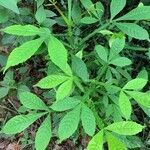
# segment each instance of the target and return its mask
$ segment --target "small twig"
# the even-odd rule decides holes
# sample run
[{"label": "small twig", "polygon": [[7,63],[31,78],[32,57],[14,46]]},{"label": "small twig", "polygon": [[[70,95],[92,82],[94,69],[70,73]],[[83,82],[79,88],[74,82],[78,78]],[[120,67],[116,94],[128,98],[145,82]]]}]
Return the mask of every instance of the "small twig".
[{"label": "small twig", "polygon": [[11,101],[9,98],[8,101],[13,107],[16,111],[17,112],[20,114],[18,111],[18,110]]},{"label": "small twig", "polygon": [[16,113],[16,111],[12,110],[5,106],[1,105],[0,104],[0,108],[5,109],[11,112]]}]

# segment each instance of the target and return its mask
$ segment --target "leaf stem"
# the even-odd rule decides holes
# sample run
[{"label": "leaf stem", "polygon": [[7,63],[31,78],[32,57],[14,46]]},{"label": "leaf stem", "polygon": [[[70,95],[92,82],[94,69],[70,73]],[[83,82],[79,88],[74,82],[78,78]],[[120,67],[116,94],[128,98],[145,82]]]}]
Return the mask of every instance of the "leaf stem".
[{"label": "leaf stem", "polygon": [[[68,33],[70,37],[72,34],[72,24],[71,19],[70,21],[71,18],[69,16],[70,19],[68,19],[60,9],[56,4],[57,3],[53,3],[53,4],[55,8],[59,13],[60,14],[67,25],[68,27]],[[69,13],[70,13],[70,12],[69,11]]]},{"label": "leaf stem", "polygon": [[8,101],[12,106],[15,110],[16,112],[20,114],[18,110],[15,106],[11,101],[9,98]]},{"label": "leaf stem", "polygon": [[72,7],[72,0],[68,0],[68,18],[71,23],[71,19],[72,13],[71,15],[72,11],[71,13]]},{"label": "leaf stem", "polygon": [[92,37],[99,32],[99,31],[104,29],[110,25],[110,22],[108,22],[104,24],[100,27],[96,29],[91,33],[84,38],[83,39],[80,44],[81,45],[82,45],[88,40]]},{"label": "leaf stem", "polygon": [[126,45],[125,48],[126,49],[128,49],[136,51],[148,51],[150,49],[148,48],[138,47],[130,46]]},{"label": "leaf stem", "polygon": [[90,80],[90,82],[96,85],[103,86],[105,86],[105,83],[104,82],[100,82],[96,80]]},{"label": "leaf stem", "polygon": [[69,25],[69,22],[67,18],[59,8],[55,3],[53,4],[55,8],[63,18],[66,24]]}]

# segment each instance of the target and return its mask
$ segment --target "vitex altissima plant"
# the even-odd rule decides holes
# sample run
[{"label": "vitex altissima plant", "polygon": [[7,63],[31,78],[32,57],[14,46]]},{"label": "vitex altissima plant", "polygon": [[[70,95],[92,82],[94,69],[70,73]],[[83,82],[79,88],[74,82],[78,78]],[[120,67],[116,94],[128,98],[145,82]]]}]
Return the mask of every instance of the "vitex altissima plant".
[{"label": "vitex altissima plant", "polygon": [[[33,39],[24,43],[20,46],[15,48],[10,54],[8,58],[7,63],[4,69],[4,73],[11,67],[16,66],[23,63],[29,59],[39,51],[43,45],[47,48],[48,60],[58,70],[49,74],[33,86],[42,89],[54,89],[56,93],[55,103],[48,105],[41,99],[34,94],[26,91],[19,92],[19,100],[23,106],[30,110],[28,114],[24,114],[18,115],[8,121],[2,129],[2,133],[9,134],[13,134],[20,133],[40,118],[44,120],[38,129],[35,138],[35,148],[38,150],[45,150],[53,134],[52,118],[53,114],[61,113],[62,114],[58,128],[57,133],[58,138],[63,141],[72,136],[77,136],[73,134],[78,130],[92,137],[87,147],[88,150],[101,150],[104,148],[103,144],[107,142],[109,150],[124,150],[139,147],[136,145],[131,146],[128,142],[130,141],[129,137],[133,136],[133,140],[136,140],[135,135],[142,131],[145,126],[137,123],[134,120],[132,106],[138,104],[144,110],[150,107],[150,96],[149,92],[143,92],[143,89],[146,85],[148,81],[148,72],[144,69],[140,72],[137,77],[132,79],[130,74],[132,61],[132,58],[128,58],[128,55],[125,56],[124,50],[130,49],[129,44],[132,39],[144,40],[150,42],[149,32],[138,24],[141,20],[150,21],[150,6],[140,5],[120,17],[120,13],[126,5],[126,0],[112,0],[110,4],[110,16],[108,20],[104,14],[105,8],[100,1],[94,3],[90,0],[68,0],[66,5],[64,4],[67,11],[63,11],[58,7],[60,3],[54,0],[50,0],[46,7],[54,7],[60,15],[51,11],[48,13],[44,6],[44,1],[36,0],[37,4],[37,11],[34,18],[37,20],[37,25],[33,25],[29,24],[25,25],[12,25],[2,29],[2,32],[16,36],[33,37]],[[55,24],[65,27],[64,37],[52,31]],[[84,33],[85,37],[81,36],[82,30],[94,24],[97,28],[93,31],[88,31]],[[93,37],[97,34],[101,39],[105,39],[109,42],[97,42]],[[93,40],[94,46],[91,46],[92,51],[84,50],[90,48],[88,41]],[[49,19],[52,21],[49,27],[45,26]],[[8,8],[5,3],[0,0],[1,5]],[[15,9],[15,13],[18,13],[19,9]],[[45,55],[46,60],[47,62],[47,55]]]}]

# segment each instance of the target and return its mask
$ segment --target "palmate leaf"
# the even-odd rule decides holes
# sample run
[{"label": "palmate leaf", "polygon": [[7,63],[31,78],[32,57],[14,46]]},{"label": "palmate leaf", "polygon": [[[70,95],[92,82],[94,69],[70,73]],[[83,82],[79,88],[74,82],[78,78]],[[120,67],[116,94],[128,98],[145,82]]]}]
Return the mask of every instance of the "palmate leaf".
[{"label": "palmate leaf", "polygon": [[144,68],[138,73],[137,78],[141,78],[146,80],[147,82],[148,80],[148,73],[146,69]]},{"label": "palmate leaf", "polygon": [[48,49],[49,55],[52,62],[67,74],[70,75],[72,75],[72,72],[67,62],[67,51],[63,44],[56,38],[53,36],[51,36],[49,40]]},{"label": "palmate leaf", "polygon": [[48,89],[53,88],[59,85],[69,79],[69,77],[68,76],[57,74],[59,75],[55,74],[57,75],[50,75],[40,80],[35,86],[39,87],[43,89]]},{"label": "palmate leaf", "polygon": [[87,72],[87,67],[83,60],[76,56],[72,56],[72,69],[76,75],[82,79],[82,80],[86,82],[87,80],[88,82],[89,77],[88,70]]},{"label": "palmate leaf", "polygon": [[104,7],[102,3],[103,2],[98,1],[98,3],[97,1],[95,5],[97,14],[96,17],[100,19],[99,20],[101,19],[104,13]]},{"label": "palmate leaf", "polygon": [[77,106],[80,102],[81,101],[73,97],[68,97],[60,101],[56,101],[50,108],[54,110],[55,111],[59,111],[57,112],[61,111],[59,112],[64,111],[65,111],[73,108]]},{"label": "palmate leaf", "polygon": [[61,121],[59,125],[58,132],[59,137],[61,141],[62,141],[68,138],[77,130],[80,119],[80,117],[81,105],[76,106],[72,111],[71,111],[67,113]]},{"label": "palmate leaf", "polygon": [[19,98],[22,104],[27,108],[31,109],[44,110],[48,111],[49,109],[41,99],[34,94],[29,92],[20,92],[19,94]]},{"label": "palmate leaf", "polygon": [[115,134],[115,137],[118,137],[121,142],[125,144],[128,149],[138,149],[139,147],[139,149],[144,146],[144,144],[141,140],[139,136],[119,136]]},{"label": "palmate leaf", "polygon": [[56,93],[56,100],[61,100],[70,95],[72,89],[73,83],[73,79],[70,79],[64,82],[64,83],[60,85]]},{"label": "palmate leaf", "polygon": [[97,16],[96,10],[92,1],[90,0],[80,0],[82,4],[88,12],[90,12],[96,16]]},{"label": "palmate leaf", "polygon": [[0,23],[4,23],[8,21],[9,17],[9,12],[4,8],[0,8],[0,13],[1,11],[0,16]]},{"label": "palmate leaf", "polygon": [[112,42],[109,56],[109,60],[110,60],[117,55],[122,51],[125,45],[125,38],[124,37],[122,38],[117,38]]},{"label": "palmate leaf", "polygon": [[88,145],[87,150],[103,150],[103,133],[104,135],[103,130],[100,131],[95,135],[94,136],[90,141]]},{"label": "palmate leaf", "polygon": [[32,40],[30,41],[25,43],[19,47],[15,48],[10,54],[8,58],[8,60],[4,71],[6,71],[9,67],[17,65],[24,62],[29,59],[29,58],[35,54],[35,53],[39,48],[43,42],[43,39],[42,38],[38,38],[40,39]]},{"label": "palmate leaf", "polygon": [[111,13],[111,19],[112,19],[124,8],[126,4],[126,0],[120,0],[122,1],[118,0],[112,0],[111,3],[110,9]]},{"label": "palmate leaf", "polygon": [[39,8],[44,2],[44,0],[35,0],[37,4],[37,8]]},{"label": "palmate leaf", "polygon": [[134,79],[129,81],[123,88],[123,90],[139,90],[143,89],[143,88],[147,83],[148,80],[146,79],[140,78],[136,78]]},{"label": "palmate leaf", "polygon": [[8,9],[9,9],[18,14],[20,14],[19,10],[17,6],[17,0],[0,0],[0,5]]},{"label": "palmate leaf", "polygon": [[20,115],[14,117],[7,122],[4,126],[2,130],[3,133],[8,134],[14,134],[22,132],[24,130],[37,120],[39,118],[45,114],[46,113],[38,113],[36,114]]},{"label": "palmate leaf", "polygon": [[146,115],[150,117],[150,108],[148,107],[147,107],[140,105],[140,106]]},{"label": "palmate leaf", "polygon": [[133,99],[137,101],[138,104],[139,102],[139,104],[148,108],[150,108],[150,93],[144,93],[136,91],[125,91],[126,93],[130,95]]},{"label": "palmate leaf", "polygon": [[110,61],[110,64],[112,64],[116,66],[122,67],[126,66],[131,65],[132,61],[131,63],[131,60],[126,57],[118,57]]},{"label": "palmate leaf", "polygon": [[43,6],[40,6],[37,10],[37,11],[35,15],[35,17],[39,24],[43,23],[46,19],[46,12]]},{"label": "palmate leaf", "polygon": [[6,27],[6,28],[1,31],[4,31],[6,33],[19,36],[34,36],[40,34],[40,32],[39,28],[36,27],[32,25],[11,25],[13,26]]},{"label": "palmate leaf", "polygon": [[121,91],[119,97],[119,106],[120,108],[122,113],[126,119],[126,120],[130,119],[130,117],[132,110],[131,104],[128,97],[127,96],[123,91]]},{"label": "palmate leaf", "polygon": [[83,17],[80,21],[81,23],[86,24],[92,24],[98,22],[98,19],[97,19],[93,17]]},{"label": "palmate leaf", "polygon": [[109,30],[103,29],[105,30],[101,30],[97,33],[101,33],[103,35],[114,35],[112,34],[114,33]]},{"label": "palmate leaf", "polygon": [[[91,0],[80,0],[82,4],[87,10],[91,10],[91,8],[94,8],[94,5]],[[94,11],[94,10],[93,9],[93,11]]]},{"label": "palmate leaf", "polygon": [[150,12],[150,6],[140,6],[142,7],[138,7],[132,10],[128,13],[121,17],[117,19],[117,21],[126,20],[149,20],[150,18],[150,14],[149,16]]},{"label": "palmate leaf", "polygon": [[126,146],[117,138],[110,133],[108,132],[106,133],[106,137],[108,144],[109,150],[127,150]]},{"label": "palmate leaf", "polygon": [[131,37],[142,40],[149,40],[149,35],[147,31],[143,28],[136,24],[132,23],[116,23],[116,26],[124,33],[130,36]]},{"label": "palmate leaf", "polygon": [[85,131],[88,135],[93,136],[94,132],[95,134],[96,125],[95,118],[93,112],[90,110],[92,109],[90,109],[84,104],[82,104],[81,115],[81,119],[83,127]]},{"label": "palmate leaf", "polygon": [[75,24],[79,24],[82,16],[81,14],[80,1],[73,1],[72,12],[72,19]]},{"label": "palmate leaf", "polygon": [[50,115],[47,116],[47,117],[41,125],[38,130],[36,134],[35,141],[35,146],[36,150],[45,150],[46,148],[47,147],[52,135],[51,126]]},{"label": "palmate leaf", "polygon": [[106,48],[100,45],[96,45],[95,48],[95,50],[99,57],[100,58],[104,61],[107,62],[107,61],[108,57],[107,59],[108,55],[107,50],[105,49]]},{"label": "palmate leaf", "polygon": [[0,87],[0,99],[5,97],[8,93],[9,92],[9,88],[7,87]]},{"label": "palmate leaf", "polygon": [[127,121],[122,121],[120,122],[116,122],[106,127],[105,129],[116,133],[122,135],[135,135],[143,130],[144,126],[141,125],[136,123],[137,122]]}]

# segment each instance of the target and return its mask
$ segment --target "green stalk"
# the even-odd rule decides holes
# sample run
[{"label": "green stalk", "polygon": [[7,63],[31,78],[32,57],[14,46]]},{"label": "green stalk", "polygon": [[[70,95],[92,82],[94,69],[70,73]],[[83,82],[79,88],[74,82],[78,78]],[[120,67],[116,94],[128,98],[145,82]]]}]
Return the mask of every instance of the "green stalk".
[{"label": "green stalk", "polygon": [[71,19],[72,13],[71,14],[72,7],[72,0],[68,0],[68,18],[71,23]]},{"label": "green stalk", "polygon": [[59,13],[62,17],[66,24],[69,26],[69,24],[70,24],[68,19],[59,8],[56,4],[53,4],[55,8]]},{"label": "green stalk", "polygon": [[91,33],[84,38],[83,39],[80,44],[81,45],[82,45],[88,40],[96,34],[101,30],[105,29],[106,28],[110,25],[110,22],[109,22],[107,23],[106,23],[100,27],[96,29]]},{"label": "green stalk", "polygon": [[[69,16],[68,16],[70,19],[67,18],[62,11],[59,9],[59,7],[54,3],[53,4],[55,8],[59,13],[62,16],[63,20],[64,20],[68,27],[68,33],[70,37],[72,35],[72,21],[71,21],[71,12],[70,12],[71,11],[69,7],[69,10],[68,10],[69,12],[68,13],[69,13]],[[70,6],[69,6],[70,7]]]},{"label": "green stalk", "polygon": [[105,65],[104,65],[102,69],[100,74],[98,75],[96,79],[99,81],[103,76],[107,70],[108,66],[108,64],[107,64]]},{"label": "green stalk", "polygon": [[128,49],[136,51],[148,51],[149,49],[150,48],[137,47],[130,46],[126,45],[125,48],[126,49]]}]

